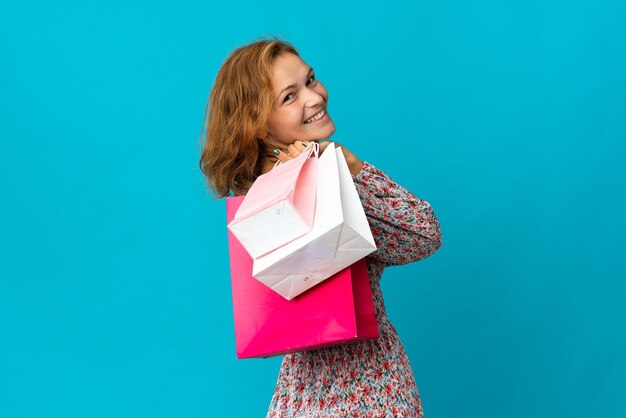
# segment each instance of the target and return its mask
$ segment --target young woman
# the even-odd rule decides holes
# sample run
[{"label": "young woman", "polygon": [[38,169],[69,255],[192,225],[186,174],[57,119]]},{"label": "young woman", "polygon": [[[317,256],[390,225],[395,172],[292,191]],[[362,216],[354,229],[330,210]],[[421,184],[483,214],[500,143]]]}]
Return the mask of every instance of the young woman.
[{"label": "young woman", "polygon": [[[377,245],[377,250],[366,258],[380,334],[380,338],[334,347],[291,354],[283,357],[276,387],[266,417],[423,417],[421,400],[409,361],[395,329],[386,315],[380,281],[384,267],[421,260],[433,254],[441,245],[441,231],[435,214],[429,203],[418,198],[373,165],[358,158],[343,145],[341,145]],[[328,110],[328,92],[291,44],[275,39],[254,42],[233,51],[219,70],[208,103],[208,124],[199,166],[218,197],[244,194],[259,175],[271,170],[277,160],[287,161],[297,156],[313,142],[328,139],[336,130]],[[330,142],[320,143],[321,153]]]}]

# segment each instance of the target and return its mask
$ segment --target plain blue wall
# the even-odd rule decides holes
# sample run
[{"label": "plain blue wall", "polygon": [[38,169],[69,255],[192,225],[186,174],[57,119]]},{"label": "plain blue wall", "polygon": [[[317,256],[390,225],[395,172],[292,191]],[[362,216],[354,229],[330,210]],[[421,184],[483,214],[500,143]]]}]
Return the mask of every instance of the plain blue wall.
[{"label": "plain blue wall", "polygon": [[263,34],[274,34],[294,43],[330,91],[330,111],[338,127],[334,138],[433,205],[443,228],[443,246],[435,255],[419,263],[387,269],[382,280],[388,311],[409,353],[427,417],[623,417],[626,389],[625,176],[626,102],[626,8],[623,1],[404,2],[369,5],[361,2],[228,2],[218,6],[205,2],[17,2],[0,2],[0,415],[4,417],[263,417],[275,385],[281,358],[236,361],[223,203],[212,199],[198,168],[199,136],[205,104],[217,70],[231,50]]}]

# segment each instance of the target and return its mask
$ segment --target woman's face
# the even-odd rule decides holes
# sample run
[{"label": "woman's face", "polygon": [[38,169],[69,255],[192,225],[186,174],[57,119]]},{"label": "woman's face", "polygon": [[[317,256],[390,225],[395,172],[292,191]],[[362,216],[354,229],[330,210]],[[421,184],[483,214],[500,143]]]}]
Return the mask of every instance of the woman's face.
[{"label": "woman's face", "polygon": [[327,112],[328,93],[322,83],[316,79],[313,69],[303,62],[300,57],[291,53],[283,53],[274,59],[272,70],[273,106],[269,117],[268,132],[268,137],[265,142],[273,146],[285,146],[298,140],[309,141],[329,138],[335,131],[335,126],[330,116]]}]

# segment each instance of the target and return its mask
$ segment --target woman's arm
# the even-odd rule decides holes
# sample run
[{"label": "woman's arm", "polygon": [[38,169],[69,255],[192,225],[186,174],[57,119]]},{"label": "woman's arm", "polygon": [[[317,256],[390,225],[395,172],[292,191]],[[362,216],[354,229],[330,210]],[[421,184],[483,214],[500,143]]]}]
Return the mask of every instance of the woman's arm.
[{"label": "woman's arm", "polygon": [[428,202],[417,197],[394,181],[382,171],[365,161],[360,171],[352,177],[365,211],[377,248],[370,256],[380,261],[387,266],[404,264],[421,260],[431,255],[440,248],[442,243],[440,226],[434,211]]}]

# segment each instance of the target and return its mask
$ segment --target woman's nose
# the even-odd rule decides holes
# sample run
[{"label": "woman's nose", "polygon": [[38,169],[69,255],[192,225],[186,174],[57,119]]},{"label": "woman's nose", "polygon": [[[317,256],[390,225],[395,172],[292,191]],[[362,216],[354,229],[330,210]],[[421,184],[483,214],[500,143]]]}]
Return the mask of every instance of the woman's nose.
[{"label": "woman's nose", "polygon": [[307,88],[305,94],[305,99],[304,101],[307,106],[312,107],[320,104],[324,102],[324,97],[319,93],[312,89]]}]

